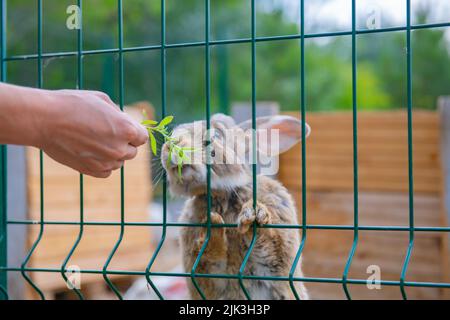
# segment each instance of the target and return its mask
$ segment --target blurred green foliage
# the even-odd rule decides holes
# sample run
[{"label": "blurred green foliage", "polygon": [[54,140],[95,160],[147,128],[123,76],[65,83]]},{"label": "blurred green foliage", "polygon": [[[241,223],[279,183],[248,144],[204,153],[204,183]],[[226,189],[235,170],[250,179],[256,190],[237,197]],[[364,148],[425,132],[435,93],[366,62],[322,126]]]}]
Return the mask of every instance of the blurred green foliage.
[{"label": "blurred green foliage", "polygon": [[[357,44],[358,60],[357,86],[358,90],[358,108],[363,109],[403,108],[406,104],[406,38],[404,32],[359,35]],[[351,79],[351,36],[306,39],[305,58],[307,110],[327,110],[350,109],[352,104]],[[257,43],[257,100],[277,101],[284,110],[298,110],[300,106],[300,54],[299,39],[262,42]],[[167,48],[167,110],[183,121],[204,117],[205,97],[205,47]],[[450,62],[449,45],[445,38],[444,29],[413,31],[413,103],[416,108],[434,109],[438,95],[450,94]],[[213,111],[227,110],[234,101],[251,101],[251,48],[249,43],[211,46],[211,99]],[[140,100],[150,101],[158,112],[161,106],[160,49],[124,53],[125,71],[125,102],[130,103]],[[133,47],[159,45],[161,40],[161,13],[160,0],[124,0],[124,47]],[[118,48],[117,0],[84,0],[83,16],[83,50]],[[204,40],[204,0],[167,0],[166,11],[166,43],[196,42]],[[7,56],[37,53],[37,10],[35,2],[27,0],[8,0]],[[250,2],[238,0],[211,0],[211,40],[250,38]],[[76,31],[66,29],[66,8],[76,1],[70,0],[45,0],[43,11],[43,52],[56,52],[77,51]],[[107,91],[117,101],[118,87],[118,54],[91,54],[84,57],[84,88]],[[76,56],[44,60],[44,82],[46,88],[75,88],[77,83]],[[298,24],[287,18],[279,7],[271,11],[257,10],[257,37],[299,33]],[[33,86],[36,82],[36,60],[8,62],[8,81]],[[421,10],[416,18],[420,23],[426,23],[429,12]]]}]

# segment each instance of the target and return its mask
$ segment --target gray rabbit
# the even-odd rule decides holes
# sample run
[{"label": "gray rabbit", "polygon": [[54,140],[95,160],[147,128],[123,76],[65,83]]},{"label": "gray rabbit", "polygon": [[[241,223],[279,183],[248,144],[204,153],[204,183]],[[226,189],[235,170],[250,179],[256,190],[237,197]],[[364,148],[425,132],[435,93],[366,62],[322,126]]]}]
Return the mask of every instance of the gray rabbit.
[{"label": "gray rabbit", "polygon": [[[297,215],[293,199],[284,186],[277,181],[263,175],[257,175],[257,196],[256,211],[253,206],[252,177],[251,166],[248,161],[242,161],[240,153],[251,155],[253,137],[257,139],[257,153],[269,153],[269,149],[273,151],[274,142],[262,133],[273,133],[272,129],[278,129],[279,137],[275,155],[289,149],[301,140],[301,121],[289,116],[277,116],[257,118],[257,133],[252,135],[250,120],[237,125],[232,118],[222,114],[216,114],[211,119],[211,131],[207,132],[205,120],[177,126],[171,134],[179,146],[193,147],[192,160],[183,164],[180,177],[177,156],[169,151],[168,143],[162,145],[161,162],[167,174],[171,194],[188,196],[181,218],[182,223],[207,223],[207,196],[206,192],[207,176],[206,162],[211,163],[211,224],[237,224],[238,228],[212,228],[208,244],[195,271],[204,274],[222,274],[237,275],[253,236],[253,222],[259,225],[272,224],[298,224]],[[289,273],[300,243],[298,229],[280,228],[257,228],[257,238],[243,275],[288,277]],[[295,299],[288,281],[245,279],[243,283],[252,299]],[[237,279],[231,279],[196,277],[199,285],[207,299],[246,299]],[[206,238],[207,231],[206,227],[183,227],[181,231],[181,242],[183,263],[186,273],[190,271]],[[301,299],[308,299],[307,291],[302,282],[295,282],[296,291]],[[192,283],[188,280],[190,294],[192,299],[199,299],[200,295]],[[301,258],[294,273],[296,277],[302,277]],[[311,129],[305,123],[307,136]],[[230,135],[236,139],[229,139]]]}]

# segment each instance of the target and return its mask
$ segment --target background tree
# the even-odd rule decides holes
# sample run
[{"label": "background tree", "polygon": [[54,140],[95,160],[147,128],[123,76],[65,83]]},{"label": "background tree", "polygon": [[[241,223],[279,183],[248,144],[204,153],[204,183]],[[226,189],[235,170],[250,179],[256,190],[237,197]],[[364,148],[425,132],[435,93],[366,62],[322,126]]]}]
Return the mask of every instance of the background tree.
[{"label": "background tree", "polygon": [[[404,32],[359,35],[357,40],[358,64],[358,108],[363,109],[403,108],[406,104],[406,57]],[[307,109],[311,111],[350,109],[352,104],[351,79],[351,36],[307,39],[305,48]],[[257,42],[257,100],[277,101],[284,110],[298,110],[300,106],[300,44],[299,39]],[[205,65],[204,46],[192,47],[167,49],[167,109],[179,122],[205,117]],[[435,109],[437,96],[450,93],[450,56],[444,28],[412,31],[414,108]],[[212,94],[212,111],[227,110],[234,101],[251,101],[251,47],[249,42],[229,45],[211,45]],[[125,53],[125,102],[130,103],[139,100],[149,100],[159,112],[161,104],[160,49]],[[161,39],[160,0],[124,1],[124,47],[158,46]],[[84,2],[83,18],[84,50],[117,48],[117,0],[90,0]],[[166,1],[166,43],[192,43],[204,41],[204,1],[196,0]],[[8,56],[37,53],[37,5],[27,0],[8,1]],[[211,40],[247,39],[251,37],[250,2],[238,0],[211,0]],[[43,52],[76,52],[76,31],[66,29],[66,7],[73,4],[73,0],[45,0],[43,11]],[[118,85],[117,53],[104,54],[89,54],[84,57],[84,88],[107,91],[117,101]],[[257,37],[298,34],[300,25],[288,17],[285,6],[265,1],[265,5],[257,6]],[[76,56],[44,60],[44,83],[47,88],[76,88]],[[7,62],[9,82],[32,86],[36,84],[36,60]],[[427,23],[433,12],[431,7],[416,11],[415,23]],[[329,21],[325,27],[317,21],[307,28],[309,33],[326,28],[333,28]]]}]

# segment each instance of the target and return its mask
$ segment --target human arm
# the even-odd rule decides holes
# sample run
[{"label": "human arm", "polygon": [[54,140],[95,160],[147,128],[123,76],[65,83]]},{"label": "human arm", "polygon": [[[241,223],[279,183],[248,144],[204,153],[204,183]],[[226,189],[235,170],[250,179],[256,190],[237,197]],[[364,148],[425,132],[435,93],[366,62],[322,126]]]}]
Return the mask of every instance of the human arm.
[{"label": "human arm", "polygon": [[55,160],[82,173],[98,177],[107,178],[112,171],[121,167],[124,161],[134,158],[137,153],[137,147],[147,142],[147,133],[144,128],[116,106],[105,93],[94,91],[72,90],[59,90],[55,91],[29,88],[0,83],[0,144],[12,144],[33,146],[41,149]]}]

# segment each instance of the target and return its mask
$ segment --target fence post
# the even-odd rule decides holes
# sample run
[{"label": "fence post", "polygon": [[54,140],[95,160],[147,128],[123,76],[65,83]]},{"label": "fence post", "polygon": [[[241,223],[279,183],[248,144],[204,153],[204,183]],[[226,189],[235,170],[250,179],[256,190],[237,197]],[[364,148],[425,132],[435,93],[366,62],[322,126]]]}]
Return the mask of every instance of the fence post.
[{"label": "fence post", "polygon": [[[7,147],[3,145],[0,145],[0,267],[7,267],[7,236],[6,232],[7,228],[7,213],[6,211],[7,207],[6,202],[7,198],[6,179],[6,157]],[[1,0],[0,5],[0,81],[5,81],[6,75],[6,68],[4,59],[6,50],[6,1]],[[0,270],[0,300],[7,299],[7,272]]]},{"label": "fence post", "polygon": [[[443,219],[445,226],[449,226],[450,220],[450,96],[441,96],[438,101],[438,109],[440,117],[441,129],[441,158],[443,177],[442,185],[443,189],[442,193],[443,201],[442,205],[443,209]],[[450,282],[450,237],[448,233],[443,233],[443,250],[442,254],[443,260],[443,264],[444,278],[446,282]],[[450,298],[450,293],[445,289],[445,298]]]},{"label": "fence post", "polygon": [[[27,176],[26,147],[13,145],[8,145],[6,161],[7,163],[7,182],[6,186],[7,194],[7,215],[8,220],[16,220],[23,221],[28,219]],[[7,241],[7,261],[9,266],[18,266],[25,260],[25,251],[27,247],[27,226],[20,224],[8,224]],[[7,277],[9,299],[14,300],[21,300],[26,298],[26,287],[20,272],[8,272]]]},{"label": "fence post", "polygon": [[[7,151],[6,146],[2,145],[0,148],[0,267],[7,267],[7,203],[6,205],[7,197],[7,188],[6,184],[7,182],[6,177],[7,173],[6,162],[6,153]],[[7,299],[7,271],[0,271],[0,299]]]}]

